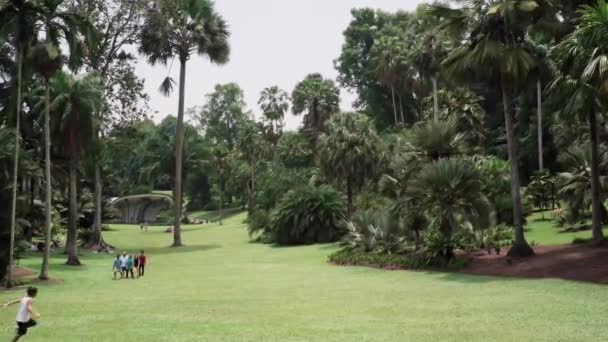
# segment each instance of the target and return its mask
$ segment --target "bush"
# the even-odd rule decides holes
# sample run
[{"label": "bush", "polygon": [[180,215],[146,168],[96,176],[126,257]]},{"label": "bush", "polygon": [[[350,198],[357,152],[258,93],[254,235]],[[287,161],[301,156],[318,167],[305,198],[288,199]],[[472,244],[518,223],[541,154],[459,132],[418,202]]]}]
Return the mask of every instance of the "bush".
[{"label": "bush", "polygon": [[344,233],[342,222],[346,215],[346,203],[344,196],[330,186],[314,187],[309,185],[292,190],[285,194],[272,214],[270,226],[274,242],[280,245],[293,245],[336,242]]},{"label": "bush", "polygon": [[346,233],[342,241],[343,245],[350,248],[358,248],[368,252],[374,252],[388,254],[402,253],[408,250],[407,232],[405,227],[400,220],[394,217],[385,211],[366,210],[368,211],[359,212],[353,216],[352,220],[345,223]]},{"label": "bush", "polygon": [[262,231],[266,232],[270,225],[270,215],[269,211],[265,210],[257,210],[251,214],[248,218],[248,223],[249,237],[253,236],[256,232]]},{"label": "bush", "polygon": [[583,238],[577,237],[572,240],[572,244],[585,244],[590,242],[593,240],[590,238]]},{"label": "bush", "polygon": [[437,267],[439,266],[451,269],[457,269],[466,267],[468,260],[460,259],[453,259],[448,263],[442,262],[438,263],[430,262],[424,255],[419,253],[401,254],[389,254],[367,253],[361,250],[355,249],[344,249],[331,254],[328,258],[329,262],[336,265],[368,266],[381,268],[394,269],[420,269],[426,267]]}]

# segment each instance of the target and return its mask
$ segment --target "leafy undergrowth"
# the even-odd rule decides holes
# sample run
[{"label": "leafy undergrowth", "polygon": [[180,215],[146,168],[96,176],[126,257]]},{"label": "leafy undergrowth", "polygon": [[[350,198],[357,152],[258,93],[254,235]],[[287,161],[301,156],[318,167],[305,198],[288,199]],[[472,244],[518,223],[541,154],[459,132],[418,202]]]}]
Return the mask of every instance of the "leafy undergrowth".
[{"label": "leafy undergrowth", "polygon": [[343,249],[329,255],[328,259],[330,263],[343,266],[363,266],[387,269],[396,269],[411,270],[429,268],[435,269],[439,268],[451,270],[462,269],[468,265],[468,259],[461,257],[454,258],[446,264],[445,260],[433,259],[430,260],[422,255],[414,254],[403,255],[399,254],[388,254],[368,253],[354,249]]}]

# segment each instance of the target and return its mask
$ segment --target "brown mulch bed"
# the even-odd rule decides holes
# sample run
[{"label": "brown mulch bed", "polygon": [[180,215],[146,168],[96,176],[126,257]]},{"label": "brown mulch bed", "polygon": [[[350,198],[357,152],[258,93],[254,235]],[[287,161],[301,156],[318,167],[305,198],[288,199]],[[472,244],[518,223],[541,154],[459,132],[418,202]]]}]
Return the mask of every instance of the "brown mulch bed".
[{"label": "brown mulch bed", "polygon": [[20,290],[24,289],[29,286],[39,284],[53,285],[62,284],[64,280],[54,278],[44,281],[40,280],[34,272],[28,269],[23,268],[19,267],[13,267],[13,276],[16,281],[24,283],[21,285],[14,286],[7,290],[5,286],[0,286],[0,291],[9,291]]},{"label": "brown mulch bed", "polygon": [[599,247],[587,244],[579,245],[541,246],[534,246],[535,256],[523,259],[512,259],[510,265],[506,256],[507,249],[503,249],[500,255],[489,255],[481,251],[470,254],[471,262],[469,266],[456,272],[462,273],[480,275],[517,277],[528,278],[554,278],[604,284],[608,284],[608,247]]}]

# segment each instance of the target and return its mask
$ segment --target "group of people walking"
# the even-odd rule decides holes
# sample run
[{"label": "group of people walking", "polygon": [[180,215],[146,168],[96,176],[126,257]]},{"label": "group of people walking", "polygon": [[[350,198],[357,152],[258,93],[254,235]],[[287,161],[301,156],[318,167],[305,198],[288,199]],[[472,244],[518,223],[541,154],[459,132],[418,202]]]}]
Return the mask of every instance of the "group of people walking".
[{"label": "group of people walking", "polygon": [[144,250],[141,250],[140,254],[135,256],[127,254],[126,252],[123,252],[122,255],[118,254],[114,260],[113,267],[113,275],[115,280],[118,279],[116,275],[120,275],[120,279],[124,278],[128,279],[130,274],[131,279],[135,279],[135,275],[136,273],[138,278],[144,276],[145,268],[147,261],[147,257],[144,252]]}]

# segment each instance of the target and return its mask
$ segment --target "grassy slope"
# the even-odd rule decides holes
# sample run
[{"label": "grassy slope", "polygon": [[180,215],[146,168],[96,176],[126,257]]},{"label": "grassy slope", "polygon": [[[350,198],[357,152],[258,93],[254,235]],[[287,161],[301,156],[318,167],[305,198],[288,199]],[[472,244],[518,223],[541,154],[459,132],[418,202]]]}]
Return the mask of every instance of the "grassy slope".
[{"label": "grassy slope", "polygon": [[[156,227],[145,233],[133,226],[117,226],[118,230],[105,234],[108,241],[131,252],[144,247],[150,256],[151,264],[145,279],[111,281],[111,255],[84,255],[85,266],[79,269],[62,266],[65,257],[58,255],[53,260],[52,275],[66,280],[64,285],[42,288],[36,305],[44,316],[39,326],[33,329],[26,341],[428,341],[599,341],[608,334],[604,318],[608,309],[608,294],[605,287],[557,280],[518,280],[424,272],[384,271],[366,268],[329,266],[325,259],[335,246],[314,246],[295,248],[276,248],[248,243],[242,214],[228,220],[224,226],[186,227],[182,238],[190,247],[170,250],[171,235]],[[0,311],[0,341],[5,341],[12,332],[16,307]],[[36,258],[23,261],[25,265],[37,268],[40,261]],[[0,293],[0,302],[15,297],[17,293]]]},{"label": "grassy slope", "polygon": [[[526,237],[529,242],[535,241],[537,243],[543,245],[548,245],[571,244],[574,238],[582,238],[586,239],[591,238],[591,231],[586,231],[570,233],[559,233],[560,228],[556,227],[552,219],[550,211],[544,214],[545,220],[542,220],[542,216],[541,213],[536,213],[529,217],[526,229]],[[608,237],[608,228],[604,227],[604,234]]]}]

